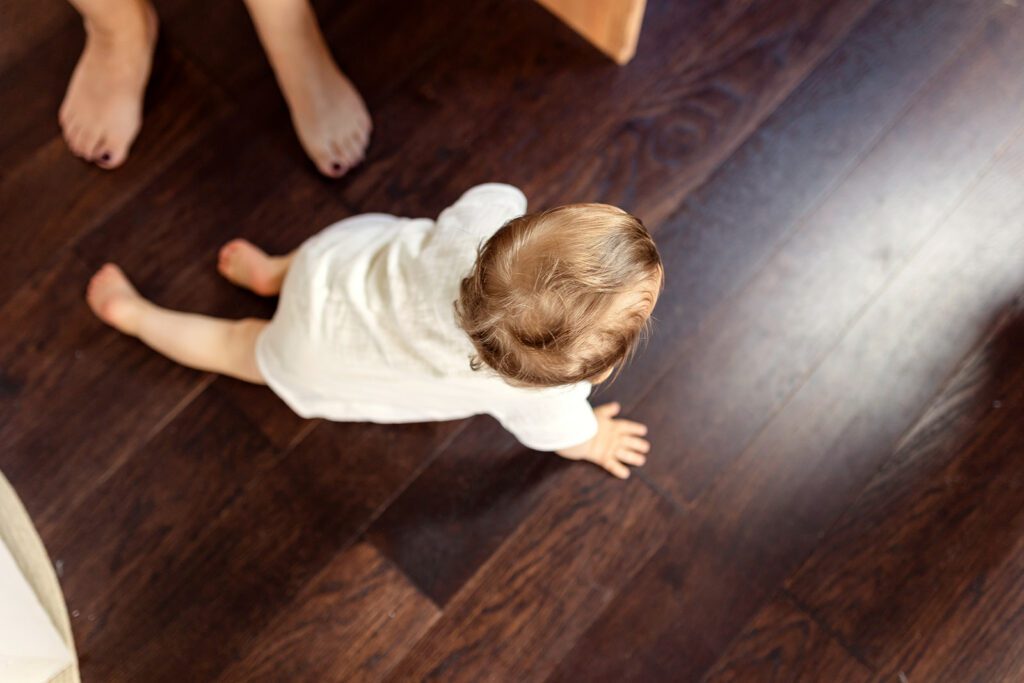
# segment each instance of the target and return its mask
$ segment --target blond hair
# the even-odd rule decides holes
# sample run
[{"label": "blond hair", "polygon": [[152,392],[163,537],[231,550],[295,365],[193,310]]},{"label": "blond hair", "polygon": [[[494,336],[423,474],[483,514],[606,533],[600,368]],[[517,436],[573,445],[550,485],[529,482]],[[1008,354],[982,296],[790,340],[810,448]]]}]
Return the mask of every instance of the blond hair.
[{"label": "blond hair", "polygon": [[646,329],[663,273],[661,260],[652,238],[640,220],[618,208],[602,204],[572,204],[512,219],[481,246],[474,268],[461,283],[459,299],[455,303],[456,319],[473,343],[477,354],[470,362],[475,370],[487,365],[512,384],[539,387],[559,386],[593,379],[629,359]]}]

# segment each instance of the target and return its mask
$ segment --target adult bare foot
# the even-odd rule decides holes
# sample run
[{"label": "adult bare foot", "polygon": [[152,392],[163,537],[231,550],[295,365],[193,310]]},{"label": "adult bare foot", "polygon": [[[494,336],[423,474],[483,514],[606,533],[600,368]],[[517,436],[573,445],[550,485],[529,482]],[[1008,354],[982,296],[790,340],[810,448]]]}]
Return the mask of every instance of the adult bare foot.
[{"label": "adult bare foot", "polygon": [[65,140],[75,155],[106,169],[116,168],[124,162],[141,126],[143,97],[149,76],[157,34],[156,12],[146,0],[121,0],[103,16],[85,16],[86,40],[85,47],[75,68],[59,113],[59,119]]},{"label": "adult bare foot", "polygon": [[91,279],[87,288],[86,298],[91,309],[102,321],[129,335],[137,334],[139,317],[146,302],[132,285],[120,267],[108,262]]},{"label": "adult bare foot", "polygon": [[247,4],[289,108],[294,126],[302,146],[321,172],[330,177],[339,177],[363,160],[372,128],[372,123],[361,95],[337,66],[321,33],[314,13],[306,0],[248,0]]},{"label": "adult bare foot", "polygon": [[336,66],[328,54],[316,64],[309,64],[305,78],[282,86],[297,134],[304,149],[322,173],[330,177],[341,177],[364,159],[372,127],[372,122],[361,96],[349,80]]},{"label": "adult bare foot", "polygon": [[279,293],[287,267],[287,258],[271,257],[247,240],[241,239],[234,239],[223,246],[219,252],[218,271],[229,281],[262,296],[274,296]]}]

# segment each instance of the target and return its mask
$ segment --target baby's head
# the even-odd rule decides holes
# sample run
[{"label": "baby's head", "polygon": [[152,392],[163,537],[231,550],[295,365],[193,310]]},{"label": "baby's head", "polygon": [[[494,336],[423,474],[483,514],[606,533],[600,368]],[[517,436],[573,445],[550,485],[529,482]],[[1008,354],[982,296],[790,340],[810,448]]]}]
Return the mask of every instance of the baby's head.
[{"label": "baby's head", "polygon": [[574,204],[526,215],[509,221],[482,246],[471,274],[462,280],[459,299],[455,304],[457,320],[472,341],[477,354],[472,363],[475,370],[487,365],[510,383],[521,386],[544,387],[567,385],[582,381],[600,382],[630,357],[645,332],[664,278],[660,256],[646,228],[638,219],[616,207],[602,204]]}]

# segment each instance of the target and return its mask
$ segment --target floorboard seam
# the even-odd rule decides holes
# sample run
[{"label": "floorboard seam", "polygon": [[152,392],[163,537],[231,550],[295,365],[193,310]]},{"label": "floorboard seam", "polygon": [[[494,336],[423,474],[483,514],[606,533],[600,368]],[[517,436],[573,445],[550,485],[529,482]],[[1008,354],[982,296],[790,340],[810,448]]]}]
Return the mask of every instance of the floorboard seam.
[{"label": "floorboard seam", "polygon": [[634,474],[649,490],[668,504],[677,515],[686,516],[692,512],[691,508],[687,507],[668,492],[658,485],[640,469],[636,469]]},{"label": "floorboard seam", "polygon": [[[729,304],[750,288],[769,262],[779,254],[799,234],[807,228],[807,219],[837,191],[872,152],[879,146],[886,136],[906,115],[913,106],[933,87],[936,80],[964,54],[969,44],[984,29],[984,25],[999,9],[995,7],[978,22],[978,26],[967,34],[955,52],[937,67],[930,77],[924,80],[906,104],[876,136],[866,143],[863,150],[851,163],[848,169],[831,184],[797,217],[776,246],[769,251],[747,278],[728,296],[716,304],[711,312],[699,322],[684,343],[699,334],[700,330],[710,327],[730,308]],[[671,362],[638,392],[637,402],[642,401],[664,376],[668,375],[681,361],[684,352]],[[714,180],[713,175],[740,150],[771,116],[766,116],[752,133],[710,173],[707,181],[696,187],[693,192]],[[698,208],[687,204],[688,193],[676,209],[662,225],[669,224],[687,209],[692,210]],[[698,210],[703,215],[734,226],[734,220],[703,208]],[[842,47],[840,43],[831,53],[821,60],[801,83],[805,82],[830,55]],[[799,84],[771,113],[775,113],[799,87]]]},{"label": "floorboard seam", "polygon": [[874,665],[856,648],[847,643],[844,637],[828,625],[813,608],[803,602],[786,588],[782,587],[779,594],[786,599],[813,621],[815,625],[839,645],[853,658],[873,674],[878,674],[878,667]]},{"label": "floorboard seam", "polygon": [[[804,373],[800,381],[794,384],[793,388],[785,399],[766,417],[765,421],[739,453],[738,458],[742,458],[753,446],[761,435],[795,398],[855,327],[890,288],[895,280],[918,258],[924,247],[940,233],[951,217],[963,204],[977,186],[1009,148],[1011,144],[1024,134],[1024,126],[1016,129],[997,147],[989,161],[979,169],[976,175],[962,190],[956,200],[940,217],[936,218],[933,229],[921,238],[909,249],[903,263],[892,270],[878,287],[850,318],[837,334],[833,342]],[[725,472],[721,472],[708,481],[705,491],[713,489]],[[656,387],[656,381],[641,393],[640,400],[646,397]],[[664,376],[681,361],[677,360],[669,365],[669,370],[659,376]]]},{"label": "floorboard seam", "polygon": [[[858,494],[837,516],[823,533],[826,537],[839,522],[847,510],[851,509],[862,496],[871,483],[893,458],[908,437],[912,434],[922,419],[949,385],[956,379],[957,375],[977,352],[999,331],[1000,327],[997,321],[980,336],[979,341],[969,347],[936,389],[924,402],[920,411],[894,441],[890,454],[875,468]],[[993,167],[1014,141],[1024,136],[1024,125],[1013,132],[995,151],[989,162],[961,194],[960,199],[937,224],[937,228],[943,226],[981,180]],[[908,266],[931,236],[923,240],[920,246],[900,271]],[[790,574],[790,577],[800,571],[812,553],[808,554]],[[886,290],[891,282],[891,277],[873,299],[871,304]],[[848,334],[849,327],[840,340]],[[800,385],[796,392],[807,382]]]},{"label": "floorboard seam", "polygon": [[[396,488],[393,494],[383,502],[368,516],[366,521],[356,529],[354,536],[358,537],[364,534],[386,511],[418,478],[444,451],[451,444],[465,431],[469,423],[468,419],[457,427],[452,434],[441,442],[433,451],[409,476],[405,481]],[[384,556],[388,557],[389,561],[394,560],[382,549],[378,548]]]}]

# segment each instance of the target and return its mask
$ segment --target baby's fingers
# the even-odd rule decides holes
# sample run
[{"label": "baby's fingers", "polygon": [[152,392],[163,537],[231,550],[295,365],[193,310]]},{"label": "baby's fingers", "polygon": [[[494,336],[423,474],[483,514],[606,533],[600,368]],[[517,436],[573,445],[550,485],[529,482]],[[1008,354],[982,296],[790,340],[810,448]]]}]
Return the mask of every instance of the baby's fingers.
[{"label": "baby's fingers", "polygon": [[616,455],[618,460],[629,465],[638,466],[643,466],[646,462],[646,458],[643,454],[627,449],[621,449]]},{"label": "baby's fingers", "polygon": [[646,425],[633,421],[620,419],[616,421],[616,426],[621,433],[638,436],[642,436],[646,435],[647,431]]},{"label": "baby's fingers", "polygon": [[624,479],[628,479],[630,475],[629,469],[623,464],[613,457],[610,457],[600,463],[604,468],[617,478]]},{"label": "baby's fingers", "polygon": [[650,450],[650,443],[645,439],[635,436],[627,436],[622,439],[621,444],[623,449],[646,455]]}]

